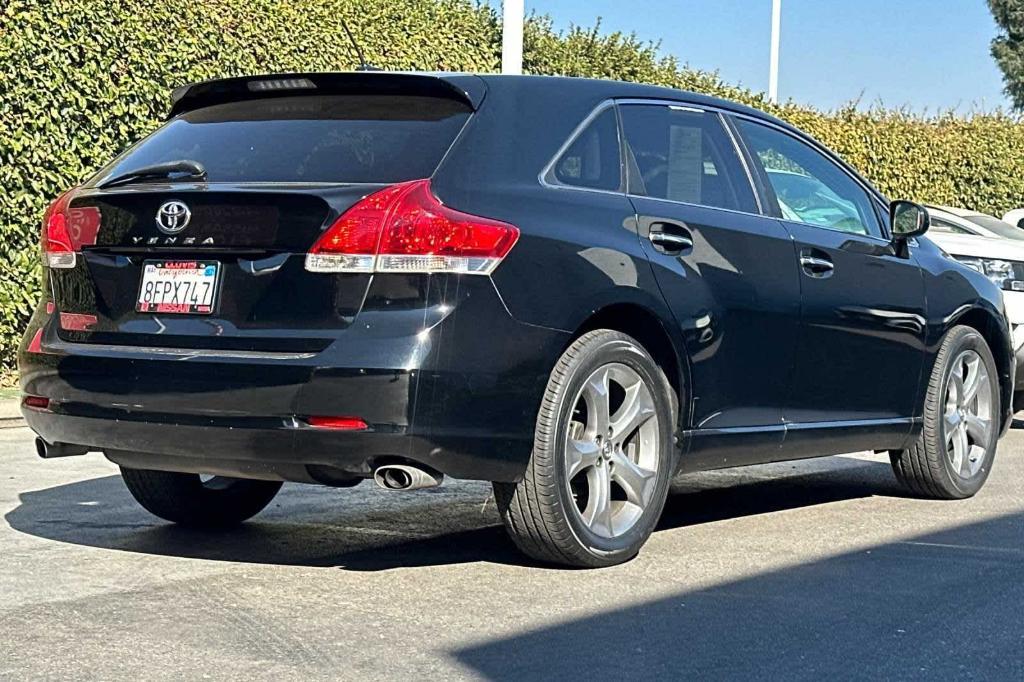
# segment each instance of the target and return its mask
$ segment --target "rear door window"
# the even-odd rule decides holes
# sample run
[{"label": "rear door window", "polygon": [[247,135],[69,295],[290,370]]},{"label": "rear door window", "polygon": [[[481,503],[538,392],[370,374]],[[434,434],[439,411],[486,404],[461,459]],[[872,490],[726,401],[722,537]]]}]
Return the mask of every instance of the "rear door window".
[{"label": "rear door window", "polygon": [[430,177],[472,113],[465,103],[438,97],[388,95],[334,95],[287,97],[228,103],[188,112],[167,123],[107,167],[96,180],[153,164],[183,159],[195,160],[206,166],[209,182],[384,183],[391,183]]},{"label": "rear door window", "polygon": [[629,190],[631,194],[706,206],[754,213],[758,211],[754,194],[738,153],[720,118],[716,113],[679,106],[638,104],[625,104],[621,108],[626,150]]},{"label": "rear door window", "polygon": [[621,190],[622,182],[622,175],[618,129],[614,108],[609,106],[596,116],[572,141],[552,166],[545,179],[550,183],[582,188],[615,191]]}]

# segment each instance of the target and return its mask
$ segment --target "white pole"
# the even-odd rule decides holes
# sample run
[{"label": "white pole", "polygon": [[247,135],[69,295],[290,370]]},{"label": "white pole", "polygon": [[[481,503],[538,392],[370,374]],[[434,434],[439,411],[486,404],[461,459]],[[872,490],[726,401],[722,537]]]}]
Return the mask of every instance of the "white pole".
[{"label": "white pole", "polygon": [[522,68],[524,7],[524,0],[504,0],[503,5],[502,65],[501,70],[502,74],[522,74]]},{"label": "white pole", "polygon": [[781,25],[781,0],[772,0],[772,5],[770,63],[768,95],[769,100],[775,104],[778,100],[778,80],[779,58],[780,29]]}]

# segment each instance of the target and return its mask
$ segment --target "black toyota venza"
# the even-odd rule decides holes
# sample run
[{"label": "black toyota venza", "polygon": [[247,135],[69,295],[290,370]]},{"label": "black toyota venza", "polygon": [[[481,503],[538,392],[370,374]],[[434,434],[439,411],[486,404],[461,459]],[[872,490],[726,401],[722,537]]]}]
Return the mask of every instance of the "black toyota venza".
[{"label": "black toyota venza", "polygon": [[24,412],[43,458],[100,451],[119,466],[131,494],[154,515],[186,525],[229,526],[260,512],[286,480],[344,487],[372,478],[385,489],[412,489],[438,484],[444,476],[491,481],[500,512],[516,545],[537,560],[584,566],[612,565],[636,555],[657,522],[675,473],[868,450],[889,451],[897,477],[918,495],[961,499],[977,492],[990,472],[998,438],[1008,425],[1014,363],[1000,290],[981,274],[956,263],[924,237],[928,215],[918,204],[888,201],[842,160],[799,130],[756,110],[705,96],[644,85],[565,78],[363,73],[313,73],[234,78],[191,85],[175,91],[168,123],[52,204],[43,221],[44,292],[19,352]]}]

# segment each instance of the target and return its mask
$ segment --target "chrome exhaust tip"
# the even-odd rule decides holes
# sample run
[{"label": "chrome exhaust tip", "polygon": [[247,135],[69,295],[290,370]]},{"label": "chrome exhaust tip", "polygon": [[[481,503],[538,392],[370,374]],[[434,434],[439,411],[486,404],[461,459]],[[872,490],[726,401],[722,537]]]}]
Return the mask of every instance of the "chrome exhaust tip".
[{"label": "chrome exhaust tip", "polygon": [[87,454],[88,449],[84,446],[62,443],[48,443],[38,436],[35,440],[35,448],[38,456],[45,459],[70,456],[78,456]]},{"label": "chrome exhaust tip", "polygon": [[380,466],[374,470],[373,478],[378,487],[388,490],[400,490],[404,491],[435,487],[441,484],[443,480],[443,474],[417,466],[401,464],[390,464]]}]

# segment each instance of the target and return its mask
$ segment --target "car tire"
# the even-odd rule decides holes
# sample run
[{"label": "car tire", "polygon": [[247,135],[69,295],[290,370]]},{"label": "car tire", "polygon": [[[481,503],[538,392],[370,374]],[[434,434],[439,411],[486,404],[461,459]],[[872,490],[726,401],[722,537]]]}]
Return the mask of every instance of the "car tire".
[{"label": "car tire", "polygon": [[534,449],[522,480],[517,483],[494,483],[495,499],[508,533],[522,552],[539,561],[579,567],[609,566],[632,559],[647,540],[661,515],[677,462],[675,436],[678,412],[676,395],[663,370],[635,339],[614,330],[595,330],[580,337],[562,354],[550,376],[536,423]]},{"label": "car tire", "polygon": [[1000,430],[1001,411],[998,372],[991,351],[982,335],[972,327],[958,326],[949,331],[943,339],[928,383],[923,412],[923,427],[920,436],[910,448],[891,452],[890,457],[897,479],[914,494],[937,499],[962,499],[975,495],[984,484],[991,470]]},{"label": "car tire", "polygon": [[258,513],[270,503],[282,486],[282,482],[231,478],[218,476],[205,480],[197,474],[135,469],[121,467],[122,478],[134,498],[149,512],[163,519],[185,526],[204,528],[219,528],[237,525]]}]

